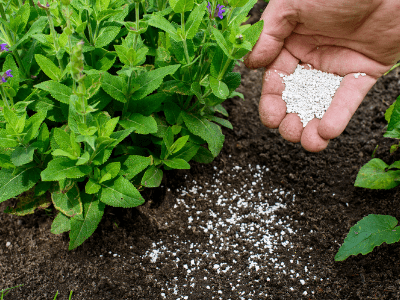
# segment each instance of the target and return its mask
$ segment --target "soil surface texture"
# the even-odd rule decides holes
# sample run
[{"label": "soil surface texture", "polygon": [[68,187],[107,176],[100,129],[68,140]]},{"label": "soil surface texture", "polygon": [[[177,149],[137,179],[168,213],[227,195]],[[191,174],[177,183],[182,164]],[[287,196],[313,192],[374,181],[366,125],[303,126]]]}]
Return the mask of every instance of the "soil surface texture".
[{"label": "soil surface texture", "polygon": [[[190,170],[168,171],[160,188],[146,190],[143,195],[147,201],[143,206],[131,209],[107,208],[98,229],[83,245],[72,251],[68,251],[69,234],[54,235],[49,232],[54,216],[48,216],[43,210],[22,218],[0,213],[0,290],[21,285],[5,296],[3,300],[20,299],[35,300],[52,299],[59,290],[57,299],[64,300],[73,291],[72,300],[165,299],[169,300],[216,299],[400,299],[400,243],[382,245],[366,256],[352,256],[343,262],[335,262],[334,257],[351,227],[368,214],[387,214],[400,219],[399,189],[373,191],[354,187],[355,178],[360,168],[368,161],[378,144],[375,156],[390,164],[400,159],[399,153],[389,154],[390,147],[396,141],[382,137],[386,124],[384,112],[400,93],[399,73],[394,71],[381,78],[370,91],[341,136],[331,141],[327,149],[319,153],[309,153],[299,145],[285,141],[276,130],[265,128],[259,120],[258,109],[262,80],[262,70],[248,70],[242,65],[236,68],[242,75],[242,83],[238,90],[246,99],[235,98],[224,103],[234,130],[224,129],[226,139],[221,154],[210,165],[194,164]],[[252,13],[252,22],[258,20],[263,4],[259,3]],[[0,205],[1,212],[14,201],[10,200]]]}]

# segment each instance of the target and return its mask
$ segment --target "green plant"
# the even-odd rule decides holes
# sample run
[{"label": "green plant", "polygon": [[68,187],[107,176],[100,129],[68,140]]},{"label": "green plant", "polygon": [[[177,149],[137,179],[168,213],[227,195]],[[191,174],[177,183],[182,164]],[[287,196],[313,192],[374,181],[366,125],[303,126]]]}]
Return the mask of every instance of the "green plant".
[{"label": "green plant", "polygon": [[[396,218],[386,215],[379,215],[371,214],[359,221],[356,225],[352,227],[335,257],[336,262],[344,260],[351,255],[363,254],[364,255],[371,252],[375,247],[380,245],[384,242],[391,244],[400,240],[400,227],[396,226],[398,222]],[[400,185],[400,160],[389,165],[379,158],[373,158],[360,169],[355,182],[355,186],[371,189],[390,189]],[[395,102],[387,110],[385,114],[385,118],[388,123],[387,129],[384,137],[400,139],[400,95]],[[399,145],[398,143],[391,146],[390,153],[392,153],[398,149]],[[375,155],[375,149],[373,155]]]},{"label": "green plant", "polygon": [[209,2],[197,0],[68,0],[46,2],[41,0],[35,5],[30,1],[9,0],[6,6],[0,1],[0,64],[2,68],[0,88],[0,203],[16,196],[18,201],[15,207],[7,207],[5,212],[20,215],[32,213],[37,209],[46,209],[52,204],[59,211],[52,224],[51,233],[58,234],[69,231],[70,250],[82,244],[94,232],[102,218],[105,205],[128,208],[140,205],[145,201],[140,193],[143,189],[160,186],[164,170],[190,168],[189,161],[209,163],[218,155],[225,140],[220,125],[231,128],[231,123],[222,117],[228,115],[221,103],[230,97],[242,95],[234,91],[240,84],[240,74],[232,71],[235,63],[252,49],[263,27],[262,21],[252,25],[241,25],[257,0],[229,0],[227,7],[216,1]]},{"label": "green plant", "polygon": [[0,290],[0,300],[3,300],[4,299],[4,295],[5,297],[10,291],[11,290],[15,288],[23,286],[24,285],[20,285],[10,288],[8,288]]}]

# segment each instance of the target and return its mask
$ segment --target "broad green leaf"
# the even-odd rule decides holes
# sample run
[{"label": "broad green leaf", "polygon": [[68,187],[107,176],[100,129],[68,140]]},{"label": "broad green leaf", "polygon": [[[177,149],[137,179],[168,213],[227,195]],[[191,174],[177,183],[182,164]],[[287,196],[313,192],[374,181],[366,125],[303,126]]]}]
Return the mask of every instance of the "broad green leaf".
[{"label": "broad green leaf", "polygon": [[96,22],[100,22],[109,18],[121,12],[123,10],[119,9],[106,9],[108,10],[104,10],[97,14]]},{"label": "broad green leaf", "polygon": [[148,22],[148,24],[154,27],[161,29],[170,35],[173,39],[178,40],[182,39],[177,35],[177,31],[175,28],[168,20],[163,17],[159,15],[152,15],[152,16]]},{"label": "broad green leaf", "polygon": [[41,209],[48,208],[51,204],[51,202],[46,195],[40,196],[35,196],[32,189],[22,194],[17,197],[18,202],[17,202],[16,206],[12,207],[8,207],[3,211],[6,213],[15,215],[20,216],[24,216],[28,214],[33,214],[36,209]]},{"label": "broad green leaf", "polygon": [[38,84],[33,87],[38,88],[46,91],[50,93],[52,97],[61,102],[67,104],[69,104],[69,100],[72,93],[72,89],[69,87],[65,85],[55,81],[51,80],[47,81],[45,81]]},{"label": "broad green leaf", "polygon": [[396,226],[398,222],[394,217],[386,215],[381,215],[369,214],[352,227],[335,257],[335,261],[342,261],[351,255],[363,254],[364,255],[371,252],[376,246],[380,246],[384,242],[391,244],[400,241],[400,226]]},{"label": "broad green leaf", "polygon": [[40,169],[36,168],[28,168],[26,169],[21,169],[14,174],[14,170],[10,169],[0,169],[0,203],[18,195],[32,188],[40,179]]},{"label": "broad green leaf", "polygon": [[228,58],[234,59],[231,55],[231,50],[226,41],[224,37],[221,32],[217,29],[213,27],[212,26],[212,31],[214,38],[216,41],[218,45]]},{"label": "broad green leaf", "polygon": [[132,99],[137,100],[141,99],[148,95],[158,88],[162,83],[165,76],[170,75],[176,72],[180,65],[173,65],[156,69],[148,72],[143,73],[140,75],[133,81],[134,91],[132,95]]},{"label": "broad green leaf", "polygon": [[113,76],[106,72],[104,72],[102,79],[101,87],[103,88],[105,92],[115,99],[121,102],[125,103],[126,101],[126,95],[125,97],[126,89],[126,83],[124,79],[122,77],[118,76]]},{"label": "broad green leaf", "polygon": [[189,136],[187,135],[179,138],[173,143],[170,149],[171,152],[174,153],[175,153],[182,149],[187,142],[189,138]]},{"label": "broad green leaf", "polygon": [[26,114],[25,114],[22,116],[18,116],[10,109],[6,106],[3,109],[4,117],[6,121],[17,134],[22,133],[24,129],[25,125],[26,118]]},{"label": "broad green leaf", "polygon": [[133,50],[134,52],[134,49],[132,48],[128,48],[122,45],[114,45],[115,50],[117,53],[119,60],[124,64],[128,66],[134,61],[131,61],[129,56],[128,53],[130,49]]},{"label": "broad green leaf", "polygon": [[10,18],[9,23],[10,21],[10,28],[13,32],[17,34],[22,33],[26,26],[28,22],[30,14],[30,6],[28,2],[27,2],[22,6],[21,6],[15,16],[15,17]]},{"label": "broad green leaf", "polygon": [[14,166],[11,162],[10,156],[5,154],[0,154],[0,168],[14,168]]},{"label": "broad green leaf", "polygon": [[70,159],[66,157],[56,157],[48,163],[47,168],[41,172],[41,177],[43,181],[58,181],[66,178],[70,178],[74,179],[82,177],[89,174],[91,171],[91,167],[86,165],[80,165],[76,166],[76,161]]},{"label": "broad green leaf", "polygon": [[228,120],[224,119],[214,116],[209,116],[211,117],[208,117],[209,120],[219,124],[230,129],[233,129],[233,126],[232,125]]},{"label": "broad green leaf", "polygon": [[33,160],[34,150],[37,148],[31,145],[26,147],[24,146],[20,146],[16,148],[15,148],[10,157],[12,162],[15,166],[21,166],[30,162]]},{"label": "broad green leaf", "polygon": [[228,2],[230,7],[234,8],[239,7],[241,7],[245,5],[248,1],[249,0],[229,0]]},{"label": "broad green leaf", "polygon": [[391,112],[390,120],[388,124],[387,131],[391,131],[395,129],[400,123],[400,95],[395,102],[394,105],[394,106],[392,109],[392,114]]},{"label": "broad green leaf", "polygon": [[126,179],[122,176],[120,176],[113,180],[101,183],[102,188],[101,193],[100,201],[111,206],[118,207],[126,207],[124,208],[140,206],[145,201],[139,192],[131,182]]},{"label": "broad green leaf", "polygon": [[[195,156],[198,151],[200,147],[199,145],[189,142],[187,142],[182,149],[175,153],[171,156],[169,157],[170,159],[175,158],[180,158],[186,160],[184,161],[189,161]],[[211,153],[210,154],[212,157]]]},{"label": "broad green leaf", "polygon": [[0,147],[7,148],[12,148],[18,146],[19,143],[17,142],[15,138],[8,135],[5,129],[0,129]]},{"label": "broad green leaf", "polygon": [[60,128],[54,128],[53,137],[55,141],[57,144],[57,149],[60,149],[73,155],[75,155],[74,150],[71,144],[71,139],[70,134],[66,132]]},{"label": "broad green leaf", "polygon": [[114,162],[107,164],[107,166],[101,170],[101,176],[102,176],[99,182],[99,184],[112,179],[116,177],[118,174],[121,168],[121,163],[119,162]]},{"label": "broad green leaf", "polygon": [[89,179],[85,186],[85,192],[88,194],[93,194],[97,193],[101,189],[101,185],[97,183],[91,178],[89,178]]},{"label": "broad green leaf", "polygon": [[151,158],[137,155],[130,155],[121,166],[121,169],[120,174],[124,176],[125,176],[126,179],[130,180],[145,169],[151,164]]},{"label": "broad green leaf", "polygon": [[100,202],[96,197],[82,193],[83,211],[84,209],[83,215],[77,215],[70,219],[71,227],[69,236],[70,240],[69,246],[69,250],[74,249],[80,245],[93,234],[101,220],[103,216],[105,207],[104,203]]},{"label": "broad green leaf", "polygon": [[393,103],[393,105],[392,103],[386,111],[385,114],[385,119],[389,124],[391,117],[392,113],[395,105],[395,103]]},{"label": "broad green leaf", "polygon": [[180,158],[173,158],[171,159],[163,160],[163,163],[169,167],[173,169],[190,169],[190,165],[184,160]]},{"label": "broad green leaf", "polygon": [[51,195],[52,201],[56,209],[64,214],[69,217],[72,217],[77,214],[81,214],[83,209],[82,202],[81,202],[79,190],[75,186],[66,192],[62,191],[53,192]]},{"label": "broad green leaf", "polygon": [[48,23],[48,18],[45,16],[40,16],[32,25],[24,36],[18,40],[18,42],[13,45],[9,50],[12,51],[16,50],[20,44],[31,38],[34,35],[41,32],[47,27]]},{"label": "broad green leaf", "polygon": [[358,174],[354,185],[357,187],[360,187],[372,189],[390,189],[395,187],[400,184],[400,182],[395,180],[400,180],[400,170],[395,171],[389,170],[385,171],[389,166],[384,162],[381,159],[375,158],[371,160],[361,168]]},{"label": "broad green leaf", "polygon": [[120,30],[120,27],[114,26],[106,26],[108,27],[103,27],[100,31],[98,36],[95,41],[94,46],[97,48],[101,48],[106,46],[114,40],[118,34]]},{"label": "broad green leaf", "polygon": [[187,127],[191,133],[200,137],[205,140],[208,144],[210,150],[214,157],[216,157],[222,148],[224,140],[224,136],[222,133],[221,128],[217,125],[209,121],[204,117],[202,117],[184,112],[182,112],[182,116],[185,123]]},{"label": "broad green leaf", "polygon": [[154,165],[147,169],[142,178],[141,183],[143,186],[150,187],[158,187],[161,183],[163,177],[163,173],[161,169],[157,168]]},{"label": "broad green leaf", "polygon": [[257,0],[248,0],[246,4],[242,7],[238,8],[234,8],[230,19],[229,22],[228,26],[234,26],[234,24],[239,25],[246,20],[246,17],[250,11],[254,6],[257,2]]},{"label": "broad green leaf", "polygon": [[191,11],[193,7],[194,3],[194,1],[192,0],[170,0],[169,3],[176,14],[177,13],[183,13],[187,11]]},{"label": "broad green leaf", "polygon": [[[46,117],[46,112],[40,112],[33,115],[25,122],[25,126],[24,131],[26,133],[23,139],[23,143],[25,144],[29,143],[32,139],[36,138],[38,134],[45,134],[44,130],[47,130],[47,136],[48,134],[47,124],[43,124],[42,128],[38,131]],[[46,141],[44,140],[42,139],[42,141]],[[47,138],[48,140],[48,135]]]},{"label": "broad green leaf", "polygon": [[221,99],[227,99],[229,95],[229,89],[227,85],[223,82],[212,76],[209,76],[209,78],[210,86],[212,90],[214,95]]},{"label": "broad green leaf", "polygon": [[[185,26],[186,36],[187,39],[193,39],[196,34],[200,25],[203,20],[204,15],[206,11],[207,2],[205,1],[200,4],[201,5],[196,5],[195,9],[191,12]],[[243,0],[246,1],[248,0]]]},{"label": "broad green leaf", "polygon": [[149,116],[147,117],[137,113],[133,113],[128,119],[119,121],[119,124],[125,129],[133,129],[133,131],[139,134],[144,134],[144,135],[157,132],[157,124],[153,117]]},{"label": "broad green leaf", "polygon": [[199,147],[199,148],[196,155],[193,158],[194,161],[201,163],[210,163],[213,161],[214,157],[212,153],[207,149],[203,147]]},{"label": "broad green leaf", "polygon": [[89,161],[90,157],[90,156],[89,152],[85,151],[87,152],[83,152],[85,153],[79,157],[76,163],[76,165],[81,165],[85,164]]},{"label": "broad green leaf", "polygon": [[60,81],[62,76],[62,74],[60,68],[55,65],[50,59],[40,54],[35,54],[35,59],[38,64],[44,73],[51,79],[55,81]]},{"label": "broad green leaf", "polygon": [[119,121],[119,117],[115,117],[107,121],[107,122],[101,129],[101,136],[108,137],[112,134],[115,128]]},{"label": "broad green leaf", "polygon": [[61,233],[69,231],[71,229],[71,225],[70,218],[64,215],[63,213],[59,212],[55,218],[54,219],[51,226],[51,233],[54,234],[61,234]]},{"label": "broad green leaf", "polygon": [[73,160],[77,160],[78,158],[78,157],[70,153],[60,149],[58,149],[54,150],[51,154],[54,156],[65,156]]}]

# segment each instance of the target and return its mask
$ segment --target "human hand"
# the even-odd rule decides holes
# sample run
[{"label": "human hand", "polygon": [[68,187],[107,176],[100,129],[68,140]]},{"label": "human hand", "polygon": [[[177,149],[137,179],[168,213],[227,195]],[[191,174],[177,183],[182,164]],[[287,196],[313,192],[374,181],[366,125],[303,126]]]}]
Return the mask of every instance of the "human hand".
[{"label": "human hand", "polygon": [[[317,152],[326,148],[330,140],[341,134],[367,93],[381,75],[390,69],[400,58],[400,2],[395,0],[271,0],[261,18],[264,22],[264,28],[258,41],[249,55],[245,59],[246,66],[253,69],[266,66],[259,108],[260,117],[263,124],[270,128],[277,128],[284,139],[293,142],[300,142],[305,149],[312,152]],[[282,99],[282,93],[285,88],[283,81],[279,74],[292,74],[299,63],[303,65],[309,64],[315,69],[344,76],[330,106],[321,120],[314,119],[304,128],[297,114],[286,114],[286,104]],[[354,73],[367,73],[355,79]]]}]

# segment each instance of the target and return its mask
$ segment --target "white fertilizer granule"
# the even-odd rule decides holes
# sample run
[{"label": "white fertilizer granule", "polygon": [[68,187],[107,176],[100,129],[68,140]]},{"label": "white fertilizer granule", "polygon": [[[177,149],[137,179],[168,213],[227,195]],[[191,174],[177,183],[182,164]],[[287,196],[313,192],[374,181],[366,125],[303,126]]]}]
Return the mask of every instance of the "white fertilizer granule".
[{"label": "white fertilizer granule", "polygon": [[299,64],[293,74],[287,75],[280,74],[285,85],[285,89],[282,93],[282,98],[286,103],[287,109],[287,113],[298,113],[304,128],[313,118],[322,118],[327,109],[330,105],[333,97],[343,77],[313,69],[308,70]]}]

